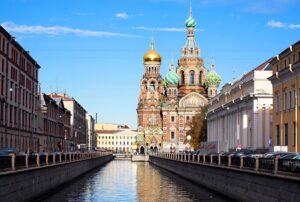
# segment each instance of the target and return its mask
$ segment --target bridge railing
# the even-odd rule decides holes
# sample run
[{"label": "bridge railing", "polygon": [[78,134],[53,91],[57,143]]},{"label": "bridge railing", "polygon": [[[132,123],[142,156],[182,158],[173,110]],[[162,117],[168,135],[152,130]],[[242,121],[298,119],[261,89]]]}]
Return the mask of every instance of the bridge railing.
[{"label": "bridge railing", "polygon": [[88,159],[95,158],[112,154],[111,152],[98,152],[84,153],[74,152],[62,153],[57,152],[53,153],[47,153],[27,155],[28,154],[17,155],[13,154],[5,156],[0,156],[0,172],[11,171],[12,171],[29,168],[32,167],[39,167],[62,163],[78,161]]},{"label": "bridge railing", "polygon": [[300,160],[292,159],[268,158],[263,158],[258,156],[250,157],[245,156],[221,155],[222,154],[216,155],[217,154],[209,155],[176,154],[172,153],[162,153],[156,155],[160,157],[173,160],[189,162],[200,164],[207,164],[215,166],[228,167],[243,169],[254,170],[252,171],[270,172],[275,174],[279,172],[282,174],[296,174],[296,176],[300,176]]}]

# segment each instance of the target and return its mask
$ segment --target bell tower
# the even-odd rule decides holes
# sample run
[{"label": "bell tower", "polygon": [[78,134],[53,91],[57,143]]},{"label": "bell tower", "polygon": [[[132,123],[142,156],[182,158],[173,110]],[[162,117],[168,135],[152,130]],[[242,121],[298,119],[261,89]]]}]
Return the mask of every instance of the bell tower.
[{"label": "bell tower", "polygon": [[142,132],[145,128],[149,126],[149,120],[155,120],[157,127],[161,127],[162,120],[161,115],[161,106],[164,99],[164,93],[163,80],[160,73],[161,57],[159,53],[155,51],[154,44],[154,39],[152,35],[149,51],[145,54],[143,58],[144,68],[144,73],[140,83],[140,92],[137,111],[138,117],[138,130]]}]

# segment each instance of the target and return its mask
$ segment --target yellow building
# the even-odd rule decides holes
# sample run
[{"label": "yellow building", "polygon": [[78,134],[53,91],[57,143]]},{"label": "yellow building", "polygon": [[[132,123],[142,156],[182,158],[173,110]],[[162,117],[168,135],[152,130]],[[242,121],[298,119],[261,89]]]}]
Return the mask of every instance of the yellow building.
[{"label": "yellow building", "polygon": [[294,44],[290,46],[283,51],[272,60],[272,75],[269,79],[271,80],[273,87],[273,117],[271,125],[271,130],[272,144],[280,146],[287,146],[289,151],[294,152],[292,151],[299,152],[300,150],[300,138],[297,136],[300,132],[300,125],[299,121],[300,117],[299,111],[300,105],[300,40]]}]

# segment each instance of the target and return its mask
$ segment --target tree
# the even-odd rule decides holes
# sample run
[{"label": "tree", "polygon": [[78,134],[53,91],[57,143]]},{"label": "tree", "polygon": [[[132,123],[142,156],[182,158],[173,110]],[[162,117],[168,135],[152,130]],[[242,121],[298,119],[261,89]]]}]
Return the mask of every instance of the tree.
[{"label": "tree", "polygon": [[207,139],[207,124],[206,115],[208,108],[208,106],[206,106],[202,108],[200,113],[196,114],[192,119],[191,124],[191,129],[188,133],[187,135],[191,135],[190,145],[195,149],[193,150],[199,149],[201,140],[202,141],[206,141]]}]

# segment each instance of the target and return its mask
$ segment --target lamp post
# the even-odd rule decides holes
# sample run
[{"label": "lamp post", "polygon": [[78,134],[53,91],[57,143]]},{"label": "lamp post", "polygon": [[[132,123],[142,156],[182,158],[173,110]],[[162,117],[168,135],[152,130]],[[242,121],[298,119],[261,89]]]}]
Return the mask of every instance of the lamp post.
[{"label": "lamp post", "polygon": [[191,135],[189,135],[191,134],[187,135],[188,145],[189,143],[188,151],[190,151],[190,145]]}]

